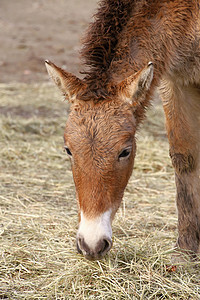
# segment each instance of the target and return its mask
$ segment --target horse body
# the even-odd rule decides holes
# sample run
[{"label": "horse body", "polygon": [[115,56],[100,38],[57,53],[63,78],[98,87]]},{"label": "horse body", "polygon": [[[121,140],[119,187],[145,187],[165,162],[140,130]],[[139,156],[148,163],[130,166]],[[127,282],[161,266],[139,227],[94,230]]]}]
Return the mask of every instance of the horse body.
[{"label": "horse body", "polygon": [[85,78],[81,80],[50,62],[46,62],[47,69],[50,75],[66,96],[71,103],[71,110],[67,123],[64,137],[66,149],[72,160],[72,168],[79,206],[80,223],[77,238],[77,249],[89,259],[97,259],[101,257],[112,247],[112,234],[111,223],[122,199],[124,191],[133,168],[136,150],[135,133],[144,116],[156,88],[159,89],[166,117],[166,125],[170,147],[170,154],[175,171],[177,190],[178,225],[179,236],[177,246],[182,249],[198,253],[200,245],[200,127],[200,1],[161,0],[157,1],[149,0],[103,0],[94,21],[90,26],[85,39],[82,55],[89,68],[85,73]]}]

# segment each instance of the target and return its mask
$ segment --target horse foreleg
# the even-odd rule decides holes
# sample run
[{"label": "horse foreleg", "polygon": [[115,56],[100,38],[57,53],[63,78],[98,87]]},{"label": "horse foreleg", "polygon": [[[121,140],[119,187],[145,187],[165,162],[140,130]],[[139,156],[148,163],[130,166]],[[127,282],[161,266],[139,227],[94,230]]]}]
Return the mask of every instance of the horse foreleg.
[{"label": "horse foreleg", "polygon": [[[166,124],[170,148],[170,155],[175,172],[175,176],[177,191],[176,198],[178,213],[178,238],[176,246],[193,257],[200,251],[200,163],[199,159],[200,145],[200,94],[198,89],[193,87],[177,87],[168,81],[164,83],[161,89],[161,93],[166,119]],[[176,256],[180,261],[180,257]]]}]

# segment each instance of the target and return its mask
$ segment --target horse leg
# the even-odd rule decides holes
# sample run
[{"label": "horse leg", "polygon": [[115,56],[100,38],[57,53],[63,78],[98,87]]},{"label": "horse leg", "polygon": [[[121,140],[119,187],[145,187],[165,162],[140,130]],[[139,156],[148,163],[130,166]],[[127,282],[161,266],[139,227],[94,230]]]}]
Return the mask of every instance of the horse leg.
[{"label": "horse leg", "polygon": [[[200,252],[200,156],[199,158],[200,150],[200,89],[196,86],[180,86],[175,84],[168,80],[163,80],[160,90],[166,118],[166,125],[170,148],[170,155],[175,172],[176,188],[177,188],[176,199],[178,214],[178,238],[176,246],[180,249],[194,257]],[[182,261],[184,256],[180,257],[176,256],[175,261]]]}]

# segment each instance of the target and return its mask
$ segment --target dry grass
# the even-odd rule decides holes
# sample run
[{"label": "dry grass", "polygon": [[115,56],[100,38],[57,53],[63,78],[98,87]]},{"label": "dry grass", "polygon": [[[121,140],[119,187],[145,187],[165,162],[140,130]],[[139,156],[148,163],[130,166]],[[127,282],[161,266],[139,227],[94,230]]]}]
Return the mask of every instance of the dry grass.
[{"label": "dry grass", "polygon": [[174,201],[175,192],[173,171],[168,156],[168,144],[165,134],[162,111],[160,105],[150,110],[149,116],[138,136],[138,152],[134,171],[126,191],[123,204],[117,215],[113,225],[114,239],[114,245],[109,255],[101,261],[93,262],[86,261],[82,256],[76,253],[75,246],[75,239],[77,227],[77,212],[74,189],[69,162],[62,149],[63,141],[62,137],[67,113],[67,104],[61,101],[59,93],[50,85],[0,85],[0,182],[0,299],[136,299],[200,299],[200,287],[199,262],[195,265],[189,264],[182,268],[178,268],[176,272],[168,272],[165,266],[170,264],[171,252],[177,236],[176,227],[177,218]]}]

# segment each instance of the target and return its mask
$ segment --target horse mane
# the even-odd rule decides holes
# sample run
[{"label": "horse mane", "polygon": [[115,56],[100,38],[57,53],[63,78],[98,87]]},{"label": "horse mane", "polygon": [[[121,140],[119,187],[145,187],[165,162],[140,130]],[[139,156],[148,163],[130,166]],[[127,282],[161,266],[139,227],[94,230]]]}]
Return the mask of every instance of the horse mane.
[{"label": "horse mane", "polygon": [[[184,43],[183,33],[189,28],[193,26],[193,17],[191,18],[192,11],[198,11],[198,1],[178,0],[180,1],[170,0],[167,6],[168,0],[101,0],[97,12],[94,16],[94,20],[90,25],[83,41],[81,56],[87,68],[82,72],[85,76],[83,80],[85,81],[87,87],[79,97],[87,101],[92,98],[96,101],[112,98],[116,92],[114,82],[124,78],[118,73],[123,72],[129,77],[130,73],[126,71],[131,67],[131,71],[144,67],[137,61],[144,56],[142,49],[137,57],[137,60],[133,60],[127,49],[131,47],[130,42],[134,44],[134,39],[131,40],[130,26],[136,35],[146,37],[151,36],[153,43],[160,42],[159,48],[162,48],[161,54],[158,53],[151,44],[151,53],[148,51],[149,45],[146,44],[150,42],[149,38],[141,40],[138,37],[139,47],[146,50],[146,55],[145,59],[140,59],[140,61],[147,64],[152,58],[152,54],[154,51],[153,58],[156,62],[156,54],[158,66],[155,62],[155,70],[160,68],[164,69],[166,64],[169,60],[169,49],[178,48],[178,46]],[[174,13],[176,18],[172,16],[173,26],[170,25],[170,17],[159,15],[157,20],[161,20],[157,29],[157,39],[150,30],[150,19],[157,15],[162,6],[169,14],[174,7]],[[138,51],[137,47],[132,44],[132,50]],[[157,55],[163,55],[162,61]],[[162,36],[167,30],[165,38]],[[173,40],[170,35],[173,35]]]},{"label": "horse mane", "polygon": [[[109,80],[109,77],[107,73],[108,70],[115,53],[119,38],[120,34],[127,23],[130,17],[135,0],[101,0],[97,13],[94,16],[94,20],[89,26],[88,30],[84,39],[83,40],[83,46],[81,52],[81,57],[88,69],[81,73],[86,74],[84,79],[90,87],[90,94],[92,90],[93,92],[99,99],[100,93],[103,98],[108,97],[108,93],[105,88]],[[92,95],[88,95],[89,97]]]}]

